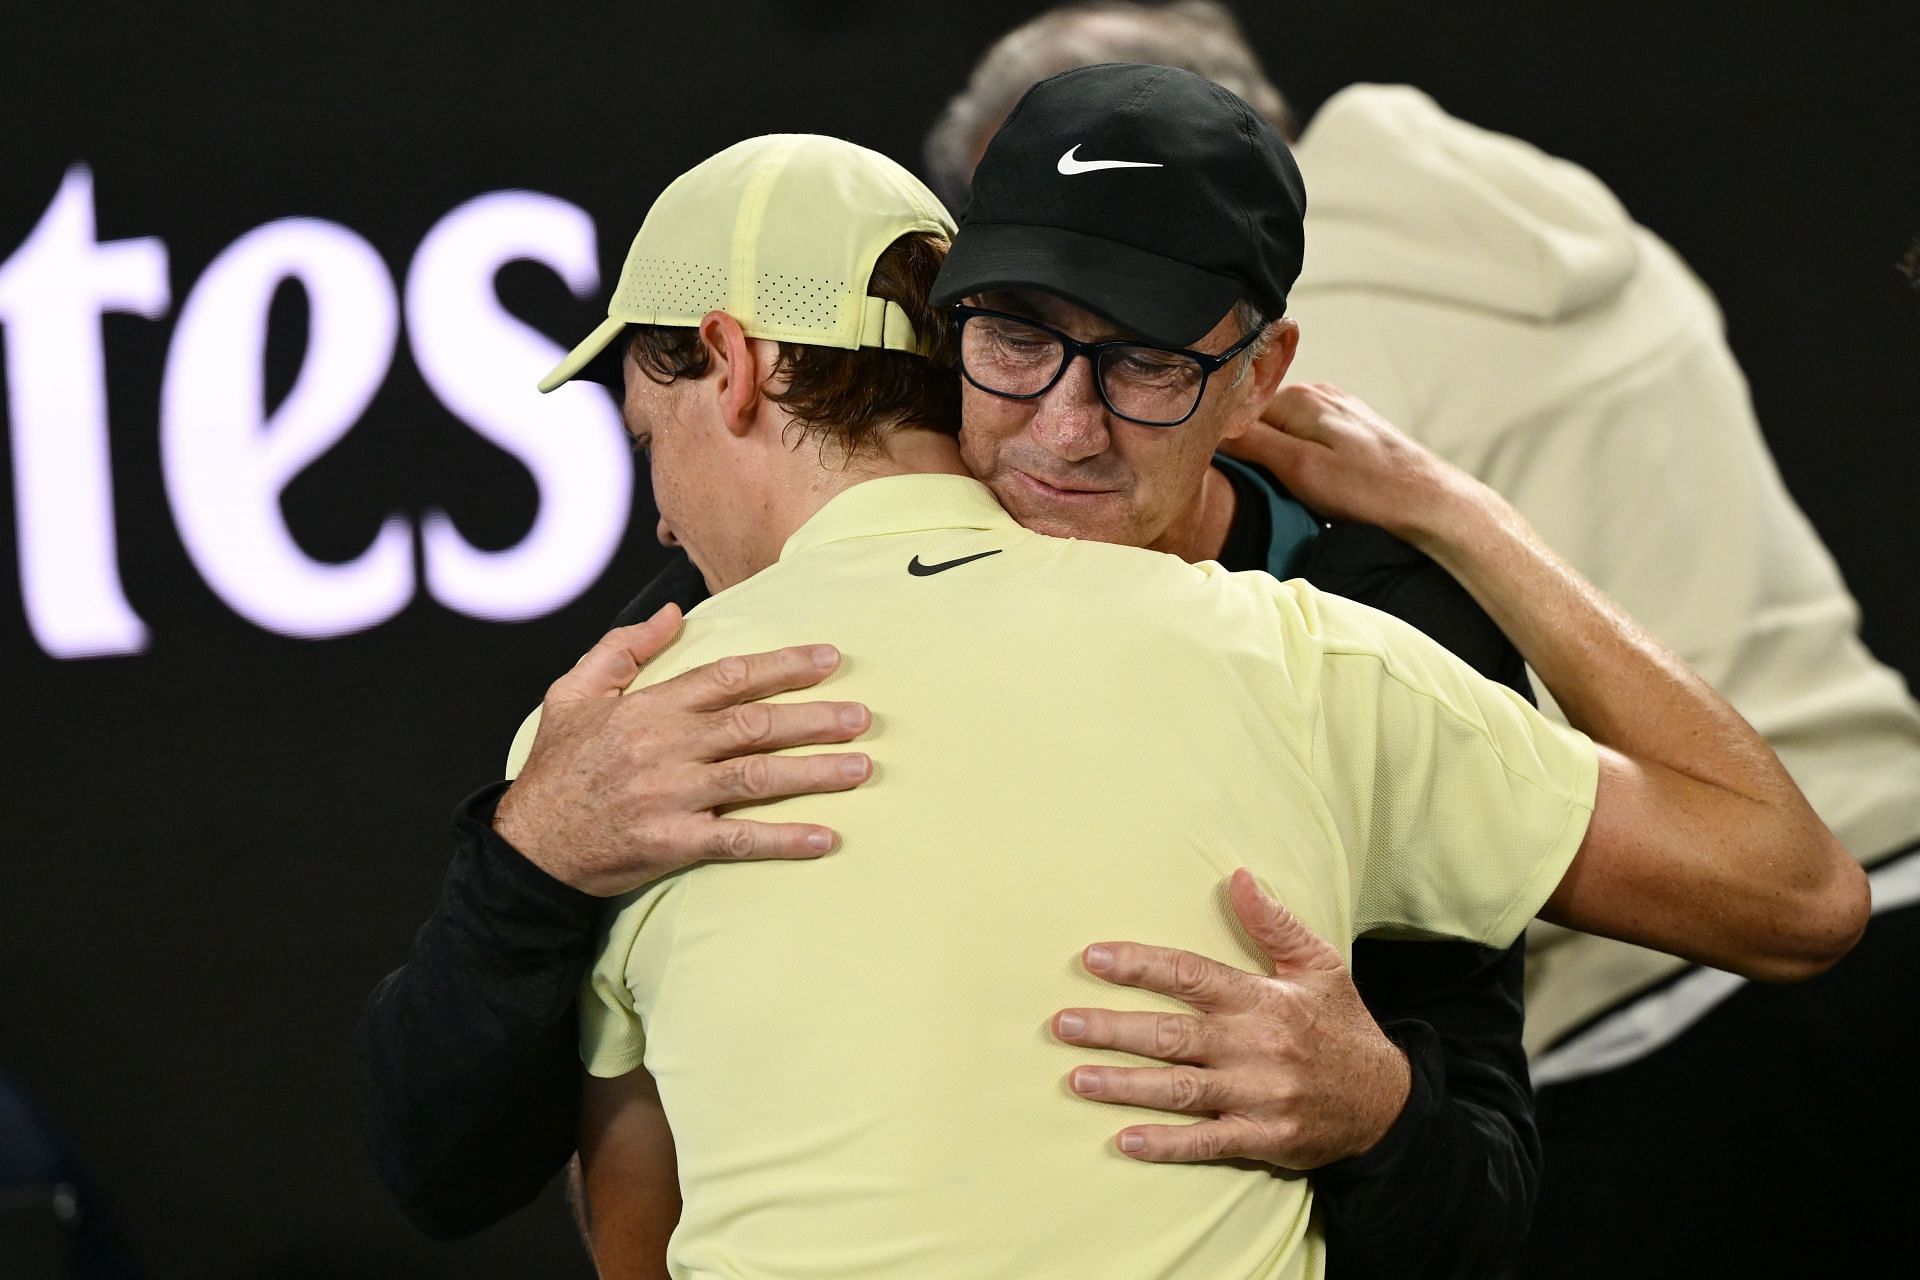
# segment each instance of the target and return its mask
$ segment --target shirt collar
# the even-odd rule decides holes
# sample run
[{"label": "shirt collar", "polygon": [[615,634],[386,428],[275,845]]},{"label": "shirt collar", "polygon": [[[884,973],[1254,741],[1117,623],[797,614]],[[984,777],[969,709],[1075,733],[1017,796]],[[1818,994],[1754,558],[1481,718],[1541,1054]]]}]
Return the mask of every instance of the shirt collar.
[{"label": "shirt collar", "polygon": [[978,529],[1017,528],[1017,523],[1001,508],[988,487],[971,478],[957,475],[924,473],[890,476],[862,481],[834,496],[788,538],[779,556],[782,561],[819,545],[858,538],[952,528]]}]

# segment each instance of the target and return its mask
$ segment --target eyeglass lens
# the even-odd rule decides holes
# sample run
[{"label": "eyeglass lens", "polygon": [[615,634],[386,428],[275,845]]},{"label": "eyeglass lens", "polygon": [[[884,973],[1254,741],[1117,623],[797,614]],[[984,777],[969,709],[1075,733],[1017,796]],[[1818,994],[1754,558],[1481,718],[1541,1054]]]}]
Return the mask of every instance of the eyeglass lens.
[{"label": "eyeglass lens", "polygon": [[[1204,387],[1204,369],[1187,355],[1157,348],[1127,344],[1105,348],[1098,355],[1096,374],[1108,405],[1121,416],[1148,424],[1172,424],[1193,412]],[[1033,396],[1045,390],[1057,379],[1070,356],[1058,338],[1043,328],[992,315],[971,315],[962,328],[961,359],[968,377],[986,391],[1012,396]]]}]

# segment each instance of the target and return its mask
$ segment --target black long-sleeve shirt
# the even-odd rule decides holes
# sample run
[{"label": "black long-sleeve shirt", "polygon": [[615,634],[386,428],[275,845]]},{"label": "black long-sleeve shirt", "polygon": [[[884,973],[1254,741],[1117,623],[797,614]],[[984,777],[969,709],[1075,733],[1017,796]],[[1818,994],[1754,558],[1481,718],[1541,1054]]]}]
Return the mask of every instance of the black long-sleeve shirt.
[{"label": "black long-sleeve shirt", "polygon": [[[454,814],[455,851],[437,911],[417,932],[406,964],[375,988],[358,1029],[356,1071],[364,1131],[378,1172],[406,1216],[430,1236],[452,1239],[486,1227],[531,1200],[574,1150],[579,1098],[575,995],[590,963],[601,902],[546,875],[491,831],[491,812],[506,784],[500,782],[469,797]],[[1342,1277],[1489,1276],[1498,1274],[1524,1237],[1538,1183],[1538,1143],[1521,1039],[1521,950],[1493,951],[1464,943],[1361,941],[1353,949],[1353,976],[1369,1010],[1409,1056],[1414,1083],[1402,1115],[1375,1150],[1314,1172],[1332,1274]],[[1486,675],[1529,695],[1524,666],[1512,646],[1458,584],[1423,555],[1376,528],[1334,524],[1306,547],[1300,574],[1319,588],[1371,605],[1415,625]],[[1263,501],[1232,474],[1241,499],[1222,562],[1230,569],[1264,568],[1272,523]],[[689,609],[707,594],[696,570],[681,555],[620,614],[620,624],[641,620],[669,601]]]}]

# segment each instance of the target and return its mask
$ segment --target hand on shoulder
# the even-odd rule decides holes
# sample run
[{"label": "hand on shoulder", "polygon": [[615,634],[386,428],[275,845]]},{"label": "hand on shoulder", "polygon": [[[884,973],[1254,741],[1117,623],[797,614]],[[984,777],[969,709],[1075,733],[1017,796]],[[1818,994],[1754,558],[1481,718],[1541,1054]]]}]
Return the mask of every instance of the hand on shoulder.
[{"label": "hand on shoulder", "polygon": [[1268,468],[1300,501],[1327,518],[1378,526],[1416,544],[1462,500],[1482,502],[1477,482],[1388,423],[1363,401],[1327,383],[1282,386],[1249,431],[1222,444],[1225,453]]},{"label": "hand on shoulder", "polygon": [[871,726],[868,708],[851,702],[764,703],[758,699],[815,685],[837,670],[840,654],[830,646],[806,645],[746,656],[725,657],[655,685],[625,693],[642,668],[667,648],[680,631],[680,611],[670,605],[643,623],[614,629],[549,688],[525,767],[498,804],[493,827],[502,838],[556,879],[595,896],[615,897],[698,861],[817,857],[835,846],[835,832],[810,823],[762,823],[720,814],[729,806],[777,797],[851,789],[870,777],[871,761],[862,753],[771,755],[783,747],[850,741]]}]

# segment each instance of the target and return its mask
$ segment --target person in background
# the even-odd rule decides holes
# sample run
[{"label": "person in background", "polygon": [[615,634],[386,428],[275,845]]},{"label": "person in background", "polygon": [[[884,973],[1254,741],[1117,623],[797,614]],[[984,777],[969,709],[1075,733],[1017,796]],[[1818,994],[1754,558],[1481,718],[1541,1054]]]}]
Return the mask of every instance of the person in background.
[{"label": "person in background", "polygon": [[[1306,260],[1291,308],[1307,334],[1295,376],[1336,383],[1511,500],[1544,539],[1711,682],[1767,739],[1847,848],[1872,871],[1875,917],[1869,940],[1839,971],[1804,989],[1761,986],[1617,942],[1538,925],[1528,939],[1527,1026],[1547,1170],[1521,1270],[1556,1275],[1790,1274],[1829,1267],[1839,1249],[1879,1250],[1920,1184],[1904,1154],[1920,1137],[1920,1100],[1890,1087],[1920,1047],[1920,1018],[1908,1010],[1904,976],[1920,963],[1920,713],[1901,679],[1861,644],[1858,612],[1830,555],[1779,479],[1711,297],[1671,248],[1633,220],[1593,175],[1517,140],[1459,122],[1414,88],[1357,84],[1327,101],[1295,144],[1310,191]],[[1232,89],[1286,131],[1293,117],[1224,7],[1190,0],[1170,5],[1092,3],[1056,9],[1012,31],[990,49],[927,139],[932,185],[960,208],[972,167],[1009,108],[1033,81],[1085,63],[1149,59],[1187,67]],[[1286,446],[1255,432],[1234,448],[1279,470]]]}]

